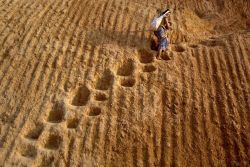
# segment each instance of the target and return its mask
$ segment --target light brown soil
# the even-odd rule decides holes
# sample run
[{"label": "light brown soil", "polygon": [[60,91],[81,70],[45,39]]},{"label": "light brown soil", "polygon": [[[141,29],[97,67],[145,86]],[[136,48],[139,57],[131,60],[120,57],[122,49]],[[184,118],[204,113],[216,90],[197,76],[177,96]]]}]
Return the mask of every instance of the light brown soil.
[{"label": "light brown soil", "polygon": [[[170,1],[156,0],[152,1],[136,0],[0,0],[0,166],[88,166],[107,166],[170,167],[236,166],[242,167],[250,165],[250,9],[250,0],[184,0]],[[171,42],[168,52],[171,61],[164,54],[161,61],[155,59],[156,52],[150,49],[151,32],[150,21],[157,14],[157,9],[166,9],[169,5],[172,12],[170,20],[173,24],[168,36]]]}]

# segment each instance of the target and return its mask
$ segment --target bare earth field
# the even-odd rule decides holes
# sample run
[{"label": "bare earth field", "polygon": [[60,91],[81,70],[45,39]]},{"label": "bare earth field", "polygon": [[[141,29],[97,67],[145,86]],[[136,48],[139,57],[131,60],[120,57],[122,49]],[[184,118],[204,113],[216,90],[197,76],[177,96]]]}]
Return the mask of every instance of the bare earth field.
[{"label": "bare earth field", "polygon": [[[250,0],[178,0],[174,1],[164,0],[6,0],[0,0],[0,167],[19,166],[93,167],[126,166],[143,167],[203,167],[207,166],[222,167],[250,167]],[[168,6],[172,12],[170,20],[173,24],[168,34],[171,43],[168,52],[172,59],[167,61],[164,55],[162,60],[155,60],[156,52],[150,49],[151,34],[150,23],[160,10],[165,10]]]}]

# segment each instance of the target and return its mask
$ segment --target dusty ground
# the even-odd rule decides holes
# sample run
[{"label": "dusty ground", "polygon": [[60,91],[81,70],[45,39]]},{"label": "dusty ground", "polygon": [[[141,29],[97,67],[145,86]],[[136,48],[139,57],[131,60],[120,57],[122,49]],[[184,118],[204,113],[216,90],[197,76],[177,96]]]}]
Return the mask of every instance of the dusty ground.
[{"label": "dusty ground", "polygon": [[[0,166],[114,166],[163,167],[174,166],[178,167],[217,166],[249,166],[250,162],[250,21],[250,1],[244,0],[203,0],[169,1],[157,0],[151,1],[137,0],[0,0]],[[150,21],[156,15],[158,9],[164,9],[170,5],[173,14],[170,19],[173,23],[172,29],[168,34],[171,41],[169,54],[173,59],[159,61],[154,58],[155,52],[150,50]]]}]

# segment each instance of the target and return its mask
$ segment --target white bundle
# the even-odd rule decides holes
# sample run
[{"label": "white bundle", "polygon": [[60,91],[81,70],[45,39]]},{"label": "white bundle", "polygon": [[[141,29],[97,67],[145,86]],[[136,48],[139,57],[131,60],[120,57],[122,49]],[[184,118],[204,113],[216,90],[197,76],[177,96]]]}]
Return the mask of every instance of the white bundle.
[{"label": "white bundle", "polygon": [[163,15],[156,17],[152,20],[151,25],[151,27],[154,29],[152,30],[157,30],[160,25],[162,21],[165,16],[166,15]]},{"label": "white bundle", "polygon": [[165,10],[165,11],[161,13],[161,15],[154,18],[151,23],[151,26],[153,30],[157,30],[159,26],[160,26],[162,21],[164,17],[168,16],[170,14],[170,10],[169,9]]}]

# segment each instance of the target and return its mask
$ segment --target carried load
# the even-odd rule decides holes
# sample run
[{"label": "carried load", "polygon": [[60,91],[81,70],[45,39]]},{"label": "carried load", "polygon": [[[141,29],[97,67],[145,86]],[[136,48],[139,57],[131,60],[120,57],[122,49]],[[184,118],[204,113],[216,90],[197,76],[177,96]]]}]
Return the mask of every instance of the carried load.
[{"label": "carried load", "polygon": [[166,17],[170,12],[170,10],[168,9],[163,12],[158,16],[153,19],[151,23],[151,27],[153,30],[157,30],[161,24],[162,21],[164,17]]}]

